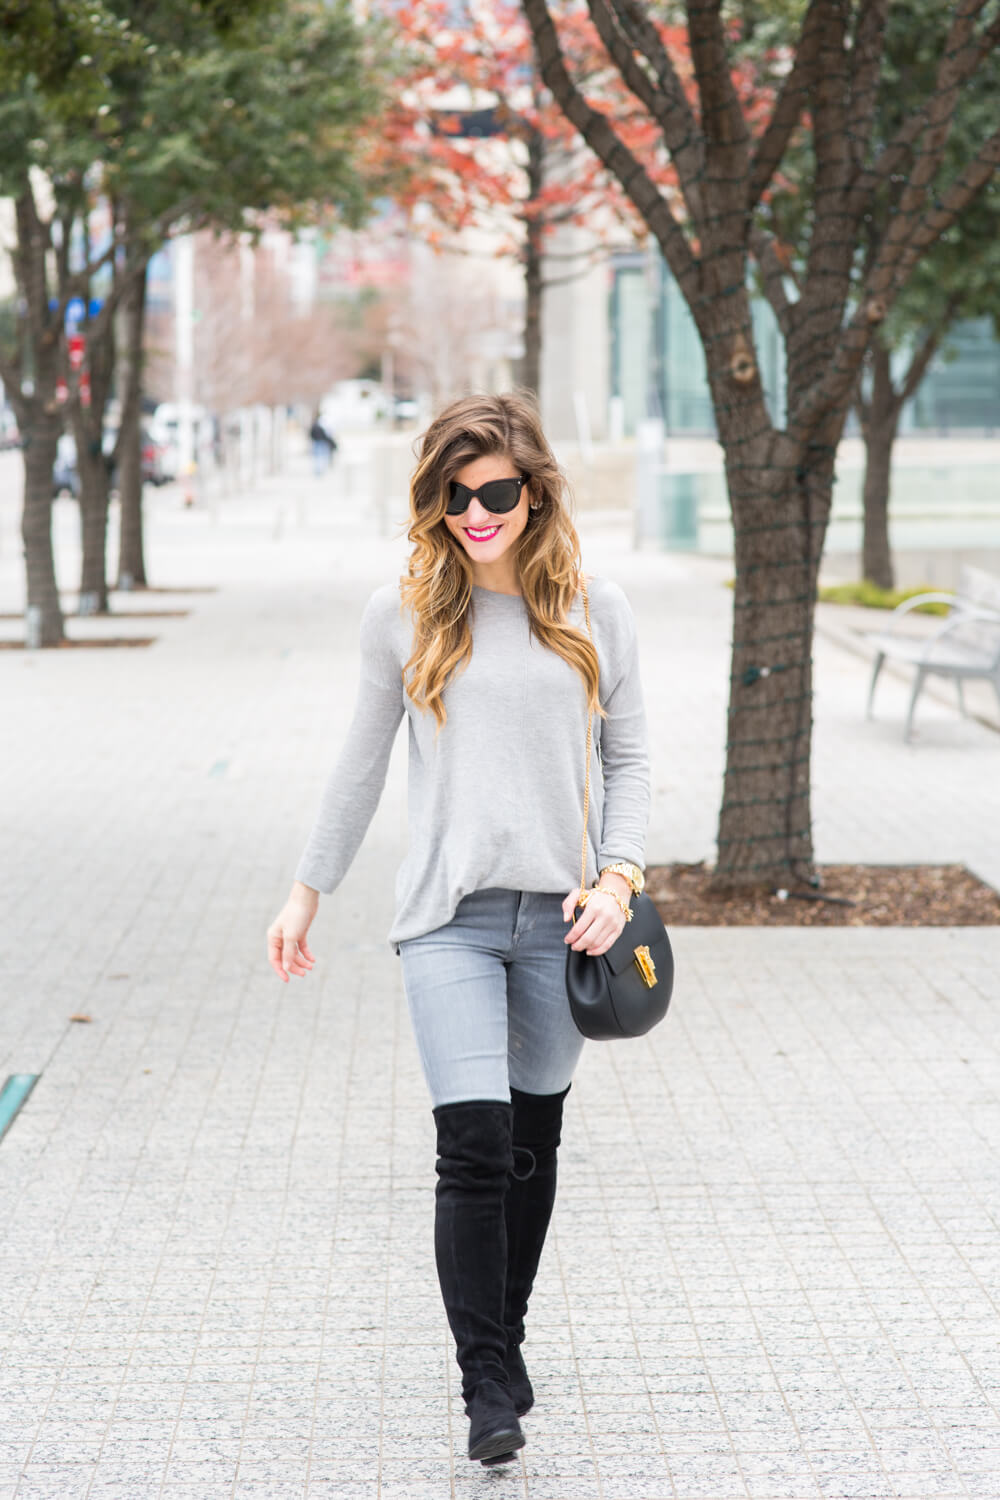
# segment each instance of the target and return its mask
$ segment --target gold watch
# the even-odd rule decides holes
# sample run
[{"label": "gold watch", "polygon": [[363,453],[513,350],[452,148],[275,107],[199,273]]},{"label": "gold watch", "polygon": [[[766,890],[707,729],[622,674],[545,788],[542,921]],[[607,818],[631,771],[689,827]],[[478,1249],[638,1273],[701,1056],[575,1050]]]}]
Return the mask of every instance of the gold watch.
[{"label": "gold watch", "polygon": [[637,866],[627,861],[620,861],[605,866],[599,873],[599,878],[608,873],[618,874],[627,880],[631,887],[633,894],[638,895],[642,893],[645,883],[644,872]]}]

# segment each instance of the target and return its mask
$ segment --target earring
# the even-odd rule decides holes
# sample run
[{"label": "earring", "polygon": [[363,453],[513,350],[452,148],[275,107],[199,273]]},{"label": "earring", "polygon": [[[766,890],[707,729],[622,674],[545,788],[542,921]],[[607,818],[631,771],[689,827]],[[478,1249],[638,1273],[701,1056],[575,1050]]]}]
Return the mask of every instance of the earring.
[{"label": "earring", "polygon": [[533,512],[537,512],[542,508],[542,504],[541,500],[533,500],[529,502],[529,509]]}]

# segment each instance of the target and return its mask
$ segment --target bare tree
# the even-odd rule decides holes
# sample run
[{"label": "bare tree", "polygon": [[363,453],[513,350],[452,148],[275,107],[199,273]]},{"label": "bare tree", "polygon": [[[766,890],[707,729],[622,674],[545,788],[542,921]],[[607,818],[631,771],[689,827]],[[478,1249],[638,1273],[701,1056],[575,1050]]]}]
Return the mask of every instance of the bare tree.
[{"label": "bare tree", "polygon": [[495,382],[497,367],[506,364],[506,351],[515,341],[519,331],[519,308],[505,303],[494,282],[465,257],[414,246],[416,262],[413,266],[408,297],[399,300],[391,317],[393,345],[412,374],[416,386],[427,393],[435,411],[452,398],[474,388],[490,388]]},{"label": "bare tree", "polygon": [[219,238],[206,233],[197,237],[195,259],[195,400],[219,414],[255,404],[277,407],[293,404],[315,405],[337,379],[356,373],[358,339],[341,306],[330,300],[309,300],[308,305],[297,295],[290,260],[292,237],[279,230],[254,243],[247,238]]}]

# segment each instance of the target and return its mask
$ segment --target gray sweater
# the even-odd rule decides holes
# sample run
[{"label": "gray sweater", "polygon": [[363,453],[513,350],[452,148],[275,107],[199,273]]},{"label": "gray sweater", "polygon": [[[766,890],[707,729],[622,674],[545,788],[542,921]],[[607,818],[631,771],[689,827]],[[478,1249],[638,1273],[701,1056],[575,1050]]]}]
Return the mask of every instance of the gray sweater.
[{"label": "gray sweater", "polygon": [[[321,892],[331,892],[346,875],[377,807],[399,721],[407,715],[409,736],[408,817],[409,849],[397,877],[393,944],[447,924],[463,895],[486,887],[567,894],[579,881],[583,815],[587,705],[583,683],[573,667],[531,637],[524,600],[475,587],[472,608],[473,653],[467,667],[444,688],[447,722],[438,735],[433,715],[416,708],[403,687],[402,672],[411,652],[412,624],[395,583],[375,591],[361,622],[361,680],[354,714],[341,755],[327,785],[295,878]],[[596,577],[588,585],[593,635],[600,662],[600,699],[607,718],[594,718],[587,880],[616,859],[643,865],[649,798],[648,750],[633,615],[619,586]],[[572,622],[586,629],[580,599],[571,613]]]}]

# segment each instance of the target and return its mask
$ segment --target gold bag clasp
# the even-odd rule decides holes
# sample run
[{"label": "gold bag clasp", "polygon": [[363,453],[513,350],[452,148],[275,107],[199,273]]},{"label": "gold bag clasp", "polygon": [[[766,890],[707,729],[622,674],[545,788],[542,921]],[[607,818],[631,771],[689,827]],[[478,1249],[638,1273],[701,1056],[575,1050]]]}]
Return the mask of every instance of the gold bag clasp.
[{"label": "gold bag clasp", "polygon": [[634,949],[634,961],[647,988],[653,988],[657,981],[655,966],[648,946],[642,945]]}]

